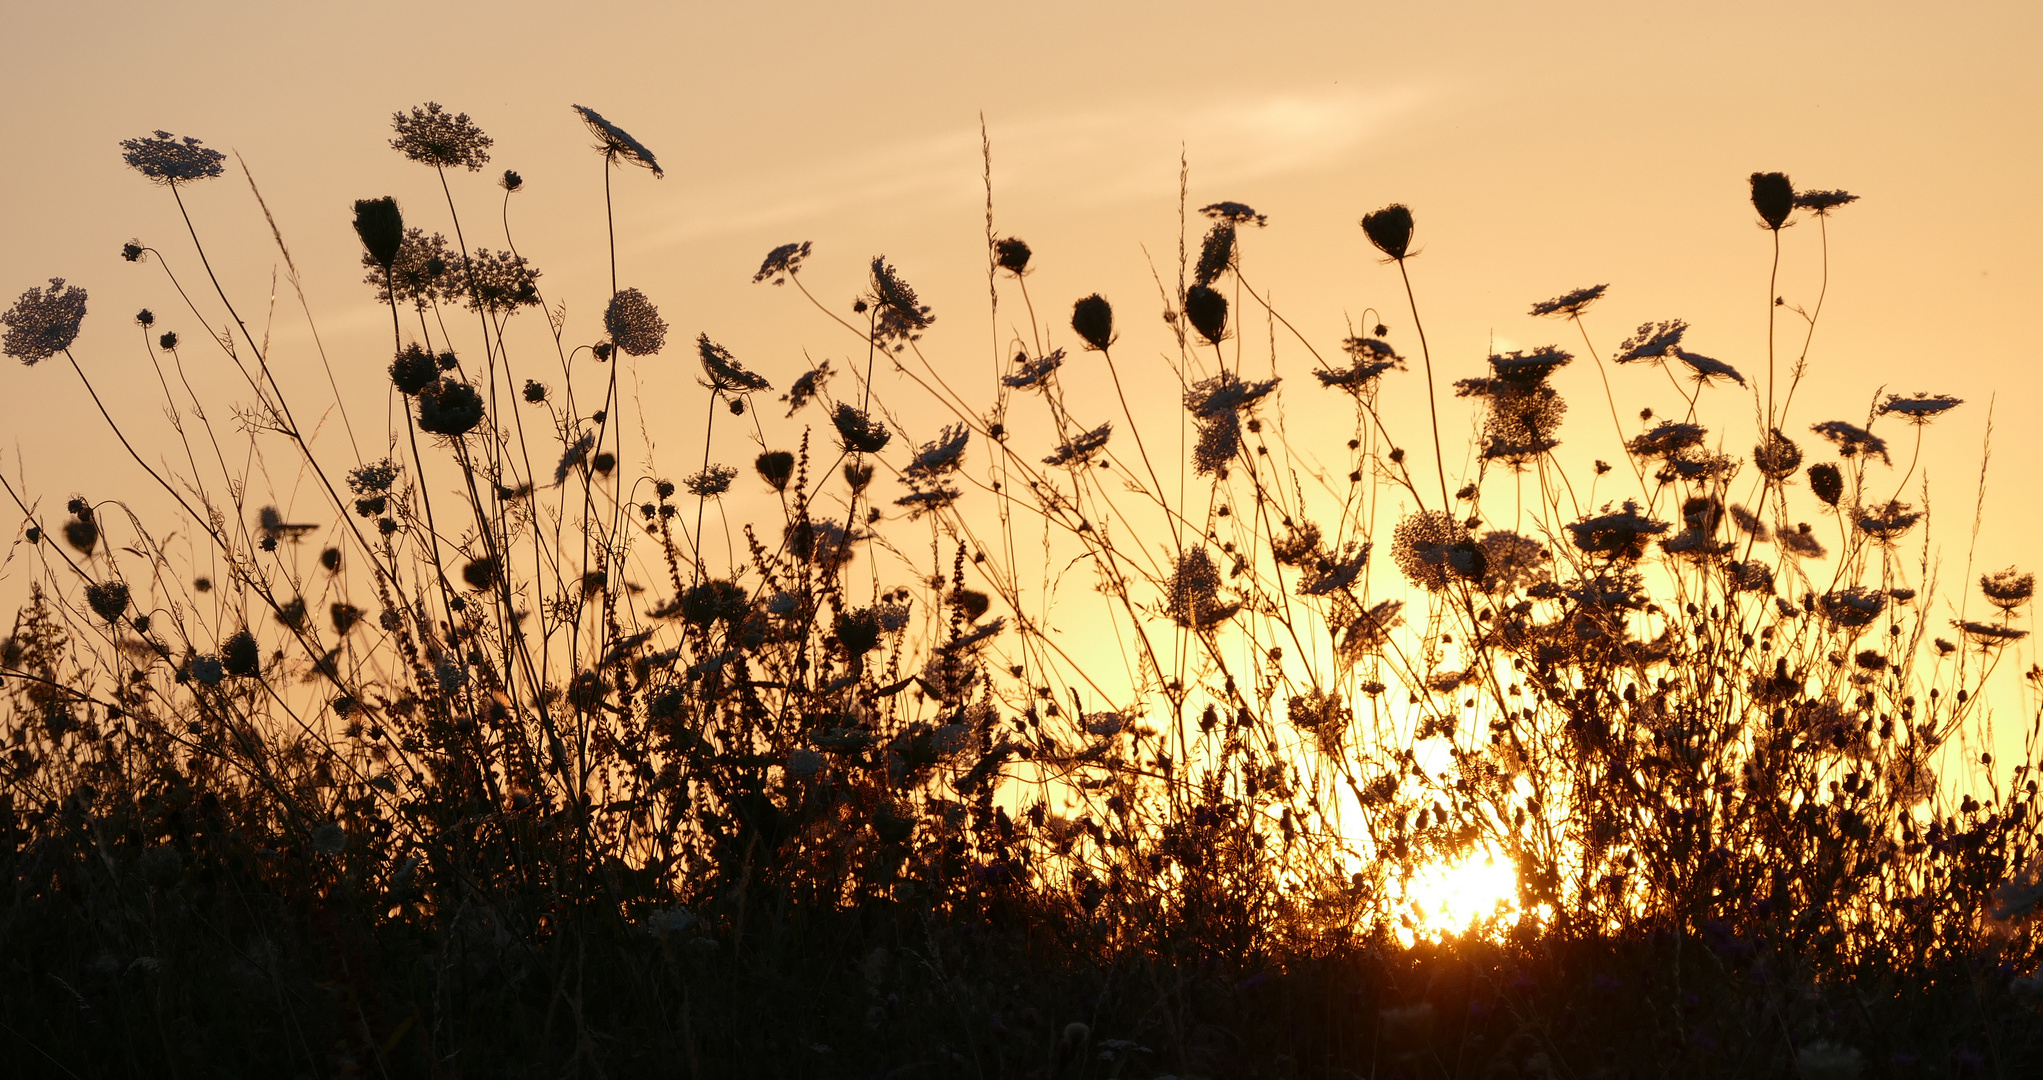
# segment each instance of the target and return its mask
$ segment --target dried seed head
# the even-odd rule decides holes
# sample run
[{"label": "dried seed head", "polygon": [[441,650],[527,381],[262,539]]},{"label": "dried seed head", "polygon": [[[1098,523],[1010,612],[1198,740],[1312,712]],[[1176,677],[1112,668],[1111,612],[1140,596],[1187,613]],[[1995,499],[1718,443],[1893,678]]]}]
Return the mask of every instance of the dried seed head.
[{"label": "dried seed head", "polygon": [[1103,351],[1109,348],[1113,340],[1113,315],[1110,303],[1098,294],[1093,294],[1074,303],[1071,326],[1091,350]]},{"label": "dried seed head", "polygon": [[1361,226],[1373,244],[1391,259],[1401,260],[1407,257],[1414,229],[1413,215],[1404,204],[1393,204],[1382,209],[1366,215],[1361,220]]},{"label": "dried seed head", "polygon": [[1032,255],[1030,246],[1019,238],[1007,237],[995,241],[994,252],[997,266],[1020,277],[1027,269]]},{"label": "dried seed head", "polygon": [[1750,175],[1750,195],[1752,204],[1768,229],[1777,231],[1782,228],[1795,207],[1796,197],[1791,182],[1785,174],[1777,172],[1755,173]]},{"label": "dried seed head", "polygon": [[1183,305],[1186,316],[1201,336],[1209,343],[1218,344],[1225,336],[1228,311],[1228,303],[1224,295],[1206,285],[1194,285],[1186,291]]},{"label": "dried seed head", "polygon": [[1835,463],[1824,462],[1811,465],[1807,471],[1812,492],[1828,506],[1837,507],[1843,495],[1843,480],[1841,471]]},{"label": "dried seed head", "polygon": [[393,266],[406,235],[401,212],[394,198],[386,196],[381,198],[357,200],[354,204],[354,227],[364,246],[369,259],[377,266],[387,271]]}]

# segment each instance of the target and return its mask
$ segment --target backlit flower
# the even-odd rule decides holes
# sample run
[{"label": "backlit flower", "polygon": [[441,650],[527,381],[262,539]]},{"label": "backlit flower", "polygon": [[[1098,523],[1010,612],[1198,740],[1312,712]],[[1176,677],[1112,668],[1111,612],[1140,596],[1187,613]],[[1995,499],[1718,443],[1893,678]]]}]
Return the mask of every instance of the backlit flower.
[{"label": "backlit flower", "polygon": [[30,287],[0,319],[7,329],[0,341],[0,349],[30,366],[68,348],[76,338],[86,312],[86,290],[75,286],[67,286],[63,278],[51,278],[47,288]]},{"label": "backlit flower", "polygon": [[489,160],[489,148],[494,143],[465,113],[451,114],[436,102],[429,102],[408,111],[393,114],[393,126],[398,136],[390,140],[390,145],[411,160],[436,168],[460,167],[478,172]]},{"label": "backlit flower", "polygon": [[657,177],[665,176],[652,152],[632,136],[591,109],[578,105],[571,106],[598,138],[596,149],[610,161],[627,161],[649,169]]},{"label": "backlit flower", "polygon": [[654,355],[661,349],[668,326],[660,317],[654,304],[637,288],[626,288],[615,294],[606,311],[604,319],[605,328],[617,348],[632,356]]},{"label": "backlit flower", "polygon": [[124,161],[154,182],[170,186],[218,176],[223,172],[224,154],[203,146],[200,140],[189,136],[179,139],[167,132],[159,130],[152,135],[124,140],[121,144]]}]

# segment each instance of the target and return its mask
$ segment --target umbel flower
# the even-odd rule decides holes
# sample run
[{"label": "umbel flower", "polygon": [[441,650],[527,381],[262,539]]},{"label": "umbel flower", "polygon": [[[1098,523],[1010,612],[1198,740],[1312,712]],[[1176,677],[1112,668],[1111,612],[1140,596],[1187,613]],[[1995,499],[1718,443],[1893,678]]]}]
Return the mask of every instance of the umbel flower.
[{"label": "umbel flower", "polygon": [[849,453],[875,453],[884,448],[891,439],[891,433],[881,424],[873,420],[868,413],[847,403],[839,403],[833,413],[832,421],[839,435],[842,449]]},{"label": "umbel flower", "polygon": [[1919,392],[1907,398],[1897,394],[1890,394],[1875,408],[1879,415],[1899,415],[1914,425],[1921,426],[1963,403],[1962,399],[1946,395],[1935,395]]},{"label": "umbel flower", "polygon": [[664,174],[653,153],[635,138],[591,109],[575,104],[572,109],[581,117],[598,140],[596,148],[609,162],[627,161],[649,169],[658,178],[663,178]]},{"label": "umbel flower", "polygon": [[729,350],[711,340],[704,332],[698,336],[698,351],[701,364],[708,377],[707,386],[717,392],[727,394],[742,394],[771,389],[771,384],[763,377],[746,369],[736,361]]},{"label": "umbel flower", "polygon": [[390,264],[384,265],[375,251],[365,252],[361,264],[371,270],[364,278],[364,283],[374,288],[378,302],[390,303],[393,298],[410,303],[422,310],[435,304],[454,300],[466,293],[457,276],[459,257],[440,232],[428,235],[418,228],[404,230],[402,240]]},{"label": "umbel flower", "polygon": [[1876,454],[1885,462],[1891,464],[1885,440],[1860,427],[1841,420],[1833,420],[1812,425],[1811,430],[1836,445],[1841,455],[1848,457],[1858,455],[1871,456]]},{"label": "umbel flower", "polygon": [[165,131],[157,130],[153,135],[128,139],[120,144],[125,162],[155,183],[171,186],[219,176],[223,172],[224,154],[203,146],[200,139],[188,136],[180,139]]},{"label": "umbel flower", "polygon": [[918,453],[904,471],[904,475],[914,480],[932,480],[957,469],[969,439],[969,431],[962,423],[945,427],[936,439],[923,445]]},{"label": "umbel flower", "polygon": [[1106,422],[1093,429],[1082,432],[1068,441],[1061,443],[1056,451],[1042,459],[1044,464],[1058,467],[1086,463],[1103,450],[1111,435],[1112,422]]},{"label": "umbel flower", "polygon": [[1449,512],[1422,510],[1409,515],[1397,525],[1393,535],[1391,552],[1393,560],[1412,583],[1434,592],[1442,591],[1456,578],[1481,582],[1487,569],[1484,551],[1467,527]]},{"label": "umbel flower", "polygon": [[713,464],[683,480],[683,487],[690,493],[702,498],[712,498],[724,494],[730,487],[737,473],[737,468],[722,464]]},{"label": "umbel flower", "polygon": [[469,269],[473,287],[466,304],[470,309],[498,313],[510,312],[520,306],[538,305],[541,301],[535,281],[542,273],[530,267],[527,259],[509,251],[492,251],[479,247],[470,258]]},{"label": "umbel flower", "polygon": [[449,378],[442,378],[424,388],[418,395],[418,425],[421,430],[451,438],[459,438],[475,428],[483,418],[484,404],[480,395],[471,385]]},{"label": "umbel flower", "polygon": [[935,321],[929,306],[921,303],[914,289],[900,277],[898,271],[881,256],[876,256],[871,263],[871,284],[873,297],[876,301],[876,323],[873,335],[875,342],[898,352],[909,343],[918,340],[924,330]]},{"label": "umbel flower", "polygon": [[1576,318],[1596,301],[1602,297],[1608,288],[1607,283],[1574,290],[1552,299],[1535,303],[1529,311],[1533,317],[1549,317]]},{"label": "umbel flower", "polygon": [[1988,601],[2003,612],[2010,612],[2032,599],[2035,589],[2035,578],[2032,573],[2022,572],[2011,566],[2003,570],[1983,575],[1980,580],[1981,589]]},{"label": "umbel flower", "polygon": [[398,136],[390,140],[390,145],[412,160],[436,168],[458,167],[478,171],[490,160],[488,151],[493,142],[465,113],[451,114],[436,102],[429,102],[408,111],[393,113],[393,126]]},{"label": "umbel flower", "polygon": [[1207,628],[1232,617],[1242,606],[1237,602],[1225,602],[1219,599],[1220,571],[1209,552],[1203,547],[1189,549],[1178,558],[1174,571],[1166,587],[1166,612],[1178,625],[1189,628]]},{"label": "umbel flower", "polygon": [[753,283],[768,281],[776,285],[784,284],[787,278],[798,273],[801,262],[810,255],[812,247],[811,242],[804,242],[783,244],[769,252],[763,261],[760,269],[752,279]]},{"label": "umbel flower", "polygon": [[1343,340],[1343,347],[1351,361],[1346,369],[1326,370],[1315,370],[1314,374],[1323,387],[1338,388],[1358,398],[1372,388],[1379,377],[1389,370],[1404,368],[1404,361],[1389,344],[1376,338],[1364,336],[1351,336]]},{"label": "umbel flower", "polygon": [[1024,351],[1015,356],[1015,372],[1001,376],[1002,384],[1008,388],[1041,390],[1046,388],[1049,378],[1063,363],[1066,352],[1060,348],[1043,357],[1031,358]]},{"label": "umbel flower", "polygon": [[1213,225],[1202,243],[1201,254],[1195,268],[1194,280],[1198,286],[1209,286],[1234,265],[1236,227],[1232,220],[1223,218]]},{"label": "umbel flower", "polygon": [[1658,322],[1644,322],[1633,335],[1620,344],[1618,353],[1612,358],[1613,363],[1626,364],[1642,360],[1661,360],[1677,350],[1688,326],[1684,320],[1675,319]]},{"label": "umbel flower", "polygon": [[51,278],[47,287],[27,289],[0,319],[6,328],[0,347],[7,354],[31,366],[69,347],[76,338],[86,312],[87,291],[79,287],[66,285],[63,278]]},{"label": "umbel flower", "polygon": [[1833,189],[1829,190],[1800,192],[1795,195],[1795,207],[1810,210],[1818,216],[1826,216],[1830,210],[1857,201],[1859,197],[1846,191]]},{"label": "umbel flower", "polygon": [[604,319],[605,328],[615,346],[631,356],[643,356],[655,354],[661,349],[668,326],[659,316],[657,309],[641,291],[635,288],[626,288],[615,294],[606,311]]}]

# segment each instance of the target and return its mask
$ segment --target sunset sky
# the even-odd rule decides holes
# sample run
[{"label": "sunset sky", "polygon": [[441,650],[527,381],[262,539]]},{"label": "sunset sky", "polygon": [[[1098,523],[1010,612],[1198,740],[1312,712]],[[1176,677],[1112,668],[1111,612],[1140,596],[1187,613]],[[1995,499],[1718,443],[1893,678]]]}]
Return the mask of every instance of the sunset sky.
[{"label": "sunset sky", "polygon": [[[496,141],[490,170],[451,177],[470,245],[502,246],[500,169],[522,173],[511,226],[552,299],[568,300],[571,340],[594,340],[606,291],[601,164],[570,104],[595,107],[657,152],[667,174],[615,173],[620,283],[645,289],[673,327],[667,355],[637,366],[652,435],[685,466],[701,405],[686,344],[704,330],[783,388],[814,357],[848,355],[843,335],[792,292],[750,283],[764,252],[789,240],[816,243],[805,281],[828,303],[848,305],[872,256],[885,253],[939,315],[924,348],[982,379],[990,366],[979,123],[991,135],[997,226],[1034,246],[1036,312],[1067,345],[1069,302],[1097,290],[1116,302],[1132,364],[1167,347],[1151,266],[1175,276],[1180,152],[1188,162],[1190,205],[1235,199],[1269,215],[1269,227],[1244,234],[1244,271],[1325,352],[1372,306],[1411,353],[1402,288],[1355,225],[1362,213],[1396,201],[1414,208],[1420,256],[1410,264],[1442,381],[1478,373],[1491,349],[1580,344],[1568,326],[1527,318],[1530,303],[1587,284],[1612,285],[1589,324],[1605,356],[1643,319],[1687,318],[1695,348],[1763,373],[1771,242],[1745,198],[1749,172],[1780,169],[1803,188],[1845,188],[1862,197],[1830,221],[1830,291],[1791,432],[1820,457],[1808,422],[1864,418],[1875,391],[1931,391],[1967,399],[1925,441],[1945,588],[1961,585],[1989,402],[1995,401],[1991,475],[1973,572],[2039,560],[2043,384],[2029,321],[2043,286],[2043,12],[2036,4],[1751,3],[1131,4],[541,4],[40,4],[13,12],[0,71],[9,112],[0,294],[60,276],[91,291],[91,312],[75,352],[124,421],[167,435],[131,316],[144,306],[190,338],[204,335],[155,268],[127,265],[117,252],[132,237],[163,249],[190,284],[200,272],[170,196],[120,164],[119,140],[161,128],[229,152],[228,174],[185,193],[217,271],[258,328],[281,258],[232,154],[246,161],[301,272],[313,315],[356,417],[383,415],[389,315],[361,283],[350,201],[392,193],[415,224],[452,233],[434,175],[388,149],[390,114],[430,100],[470,114]],[[107,443],[75,376],[59,361],[0,374],[0,466],[54,506],[75,489],[103,498],[141,493],[145,477]],[[306,400],[331,401],[294,293],[279,281],[271,333],[278,364]],[[1577,406],[1562,436],[1585,455],[1613,456],[1600,390],[1586,358],[1558,381]],[[1805,308],[1816,302],[1819,230],[1810,220],[1785,232],[1778,295]],[[1622,372],[1619,404],[1668,403],[1657,373]],[[1422,386],[1412,377],[1385,392],[1392,410],[1420,407]],[[1721,416],[1749,423],[1749,398],[1725,397]],[[1307,361],[1278,343],[1300,392]],[[1791,355],[1802,336],[1790,320],[1779,341]],[[734,433],[726,460],[750,460]]]}]

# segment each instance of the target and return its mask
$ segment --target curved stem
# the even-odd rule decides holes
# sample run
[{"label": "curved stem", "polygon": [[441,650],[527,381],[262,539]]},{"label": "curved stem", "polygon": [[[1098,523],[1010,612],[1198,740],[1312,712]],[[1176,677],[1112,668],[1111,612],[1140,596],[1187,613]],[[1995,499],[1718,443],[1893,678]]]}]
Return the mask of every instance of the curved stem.
[{"label": "curved stem", "polygon": [[1426,371],[1429,411],[1437,474],[1442,502],[1443,513],[1452,514],[1452,507],[1444,477],[1444,462],[1438,422],[1436,393],[1428,343],[1416,305],[1415,299],[1404,258],[1399,258],[1397,264],[1407,293],[1408,305],[1413,315],[1415,327],[1421,340],[1422,356]]}]

